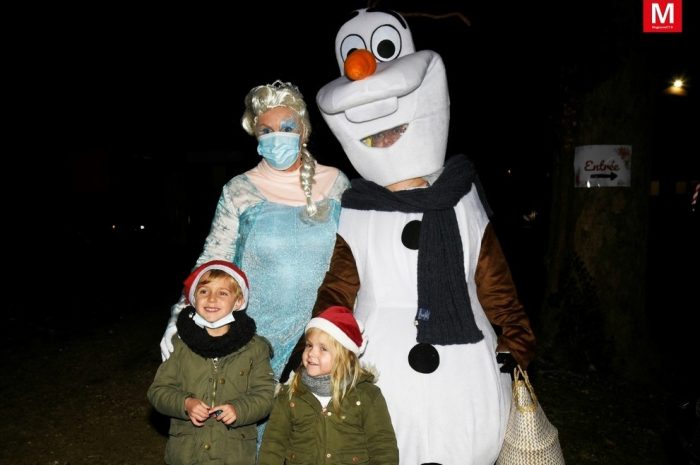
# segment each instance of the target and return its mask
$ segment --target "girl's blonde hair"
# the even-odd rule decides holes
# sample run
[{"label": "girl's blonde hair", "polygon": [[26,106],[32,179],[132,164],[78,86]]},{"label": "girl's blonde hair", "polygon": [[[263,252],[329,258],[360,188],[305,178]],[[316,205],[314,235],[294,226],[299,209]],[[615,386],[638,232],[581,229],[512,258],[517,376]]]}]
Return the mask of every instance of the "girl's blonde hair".
[{"label": "girl's blonde hair", "polygon": [[[330,375],[331,382],[332,402],[334,409],[339,413],[341,402],[346,394],[355,387],[361,375],[365,372],[360,363],[358,356],[346,348],[328,333],[318,328],[311,328],[304,333],[307,336],[316,332],[326,335],[329,341],[333,355],[333,364]],[[297,371],[289,390],[289,395],[290,399],[294,394],[298,392],[301,381],[300,371],[303,369],[303,364]]]},{"label": "girl's blonde hair", "polygon": [[306,147],[312,130],[306,104],[302,94],[296,86],[289,82],[283,82],[277,79],[274,83],[257,86],[250,90],[245,98],[245,110],[241,120],[242,127],[249,134],[255,137],[255,128],[260,115],[273,108],[282,106],[291,109],[298,115],[302,125],[301,146],[300,150],[302,162],[300,170],[300,182],[306,201],[306,216],[317,221],[325,221],[328,217],[329,210],[327,206],[320,208],[312,199],[312,186],[314,182],[315,166],[316,161]]}]

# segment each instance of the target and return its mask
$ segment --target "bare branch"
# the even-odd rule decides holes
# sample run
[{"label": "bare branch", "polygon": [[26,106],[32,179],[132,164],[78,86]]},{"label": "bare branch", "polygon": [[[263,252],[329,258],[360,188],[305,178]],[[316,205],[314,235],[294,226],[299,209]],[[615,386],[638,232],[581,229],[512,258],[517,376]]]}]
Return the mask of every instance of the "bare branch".
[{"label": "bare branch", "polygon": [[452,12],[444,14],[433,14],[418,12],[400,12],[401,15],[405,17],[424,17],[432,19],[444,19],[452,17],[458,17],[462,22],[468,26],[471,26],[471,22],[465,15],[460,12]]}]

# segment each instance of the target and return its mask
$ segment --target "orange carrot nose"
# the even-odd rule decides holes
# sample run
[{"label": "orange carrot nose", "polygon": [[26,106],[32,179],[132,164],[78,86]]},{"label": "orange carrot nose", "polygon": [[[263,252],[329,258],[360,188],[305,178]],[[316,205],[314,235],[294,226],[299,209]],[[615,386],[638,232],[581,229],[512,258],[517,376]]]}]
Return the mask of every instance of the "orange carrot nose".
[{"label": "orange carrot nose", "polygon": [[344,64],[345,75],[350,79],[354,81],[366,78],[374,73],[377,67],[376,61],[372,53],[365,49],[358,49],[349,54]]}]

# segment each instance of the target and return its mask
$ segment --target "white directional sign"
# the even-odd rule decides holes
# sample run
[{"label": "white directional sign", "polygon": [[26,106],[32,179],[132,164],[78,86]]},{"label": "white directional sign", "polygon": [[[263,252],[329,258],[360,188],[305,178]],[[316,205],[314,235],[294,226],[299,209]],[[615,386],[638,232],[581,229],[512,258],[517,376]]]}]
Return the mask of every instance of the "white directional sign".
[{"label": "white directional sign", "polygon": [[631,163],[632,147],[628,145],[586,145],[576,147],[574,161],[575,187],[587,188],[592,187],[630,187],[631,171]]}]

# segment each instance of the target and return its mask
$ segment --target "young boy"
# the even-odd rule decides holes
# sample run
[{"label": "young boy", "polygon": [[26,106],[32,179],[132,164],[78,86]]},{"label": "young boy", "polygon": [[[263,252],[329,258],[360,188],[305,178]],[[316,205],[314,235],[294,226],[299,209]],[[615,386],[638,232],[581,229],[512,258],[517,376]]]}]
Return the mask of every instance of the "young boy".
[{"label": "young boy", "polygon": [[192,305],[180,313],[177,322],[178,338],[174,338],[174,351],[171,357],[161,364],[148,391],[148,399],[159,412],[171,417],[169,436],[166,446],[165,462],[170,465],[188,465],[192,463],[254,464],[256,459],[257,422],[269,414],[273,403],[274,382],[270,361],[271,351],[268,341],[255,334],[256,324],[244,311],[248,301],[248,285],[246,275],[230,262],[218,260],[205,263],[193,271],[185,281],[184,293],[187,303]]}]

